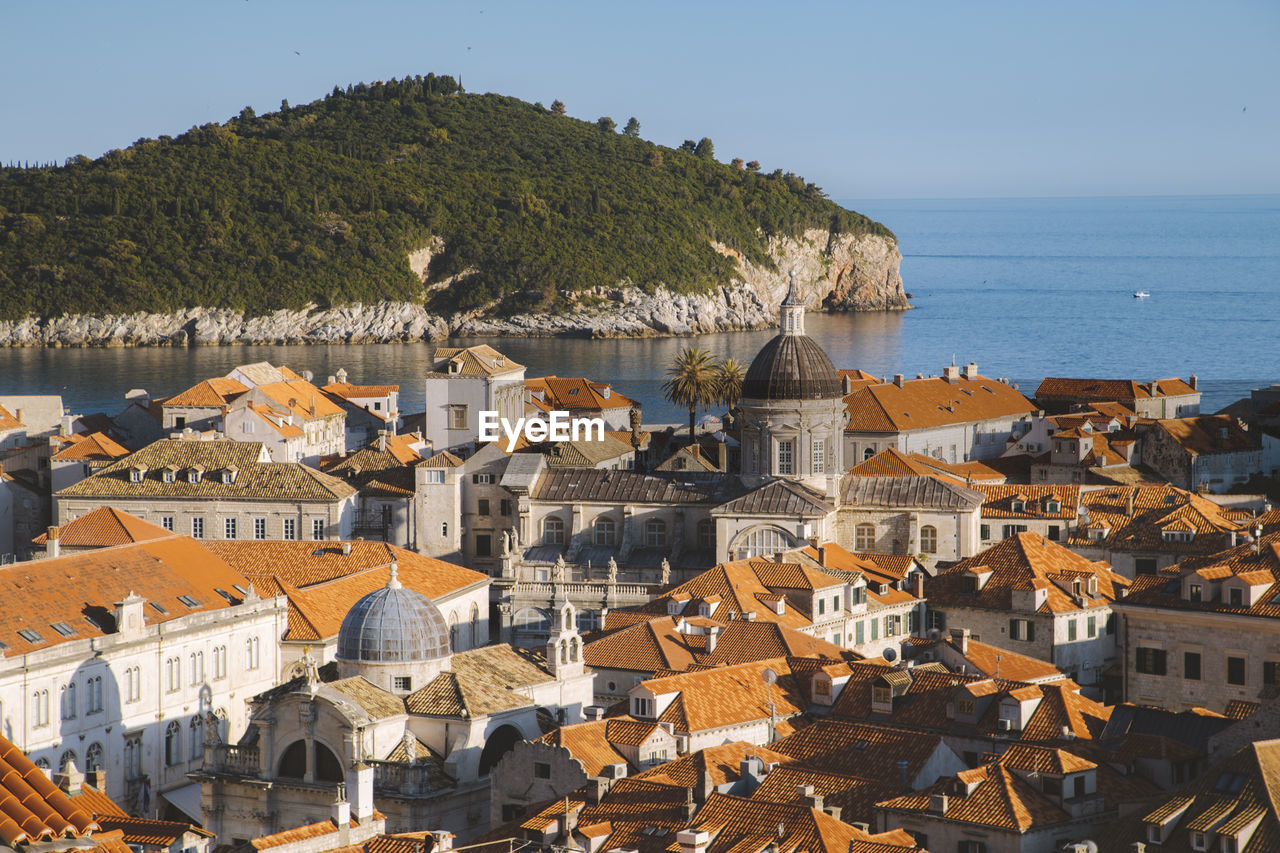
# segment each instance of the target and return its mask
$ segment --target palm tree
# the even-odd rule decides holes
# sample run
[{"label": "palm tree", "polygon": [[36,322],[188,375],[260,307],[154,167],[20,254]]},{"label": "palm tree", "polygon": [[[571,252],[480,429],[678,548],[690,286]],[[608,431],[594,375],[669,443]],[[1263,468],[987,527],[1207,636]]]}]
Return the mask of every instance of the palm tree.
[{"label": "palm tree", "polygon": [[734,411],[742,397],[742,390],[745,377],[745,367],[734,358],[730,357],[722,360],[717,367],[716,378],[716,392],[717,402],[727,407],[730,418],[734,418]]},{"label": "palm tree", "polygon": [[717,381],[717,362],[712,354],[694,347],[685,347],[668,366],[666,380],[663,385],[664,396],[672,404],[688,407],[689,413],[690,437],[692,442],[695,436],[695,421],[697,408],[715,402],[718,396]]}]

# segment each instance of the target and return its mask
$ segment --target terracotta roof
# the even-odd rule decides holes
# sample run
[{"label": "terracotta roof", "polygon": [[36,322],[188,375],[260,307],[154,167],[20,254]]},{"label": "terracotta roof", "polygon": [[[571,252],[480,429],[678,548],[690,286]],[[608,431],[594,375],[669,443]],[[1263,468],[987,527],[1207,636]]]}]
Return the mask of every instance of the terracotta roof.
[{"label": "terracotta roof", "polygon": [[[523,369],[523,366],[512,361],[497,350],[487,345],[476,345],[464,348],[450,347],[436,347],[433,356],[433,373],[451,373],[455,375],[492,376]],[[449,362],[458,365],[456,370],[450,371],[448,366]]]},{"label": "terracotta roof", "polygon": [[[1214,611],[1254,617],[1280,618],[1280,603],[1276,599],[1274,581],[1280,578],[1280,531],[1266,534],[1255,543],[1246,543],[1212,555],[1190,557],[1153,575],[1139,575],[1135,578],[1130,595],[1118,604],[1125,607],[1148,607],[1171,608],[1188,611]],[[1221,595],[1209,601],[1191,602],[1182,597],[1182,576],[1190,573],[1198,574],[1202,579],[1225,580],[1232,577],[1248,576],[1252,580],[1263,579],[1263,572],[1273,579],[1272,585],[1256,596],[1253,606],[1234,607]]]},{"label": "terracotta roof", "polygon": [[96,432],[72,437],[72,443],[51,456],[51,460],[64,461],[80,460],[85,461],[109,461],[128,455],[130,451],[104,433]]},{"label": "terracotta roof", "polygon": [[[1081,493],[1080,487],[1072,485],[1003,485],[977,484],[972,487],[986,496],[980,513],[984,519],[1009,518],[1058,519],[1069,521],[1076,521]],[[1052,511],[1048,508],[1051,502],[1057,502],[1058,508]],[[1015,512],[1012,505],[1017,501],[1023,507]]]},{"label": "terracotta roof", "polygon": [[707,651],[707,636],[703,633],[682,633],[679,627],[682,617],[660,616],[627,627],[588,639],[583,648],[583,660],[590,667],[648,672],[685,670],[694,665],[738,664],[758,660],[787,656],[840,658],[847,650],[828,642],[772,622],[735,620],[721,625],[713,620],[707,620],[718,627],[714,651]]},{"label": "terracotta roof", "polygon": [[999,757],[999,763],[1011,769],[1061,775],[1089,770],[1098,768],[1098,764],[1061,749],[1051,748],[1016,743],[1010,745]]},{"label": "terracotta roof", "polygon": [[[607,736],[609,719],[560,726],[539,738],[537,742],[565,748],[582,766],[588,778],[599,776],[606,767],[616,764],[630,764],[626,757],[616,748]],[[612,719],[629,722],[632,718],[624,717]]]},{"label": "terracotta roof", "polygon": [[[1036,658],[969,638],[966,642],[966,651],[962,652],[956,638],[945,632],[938,640],[916,643],[911,653],[918,662],[924,652],[944,645],[956,658],[965,661],[965,671],[991,678],[1032,683],[1067,679],[1066,675],[1050,663]],[[945,664],[947,656],[935,651]]]},{"label": "terracotta roof", "polygon": [[914,558],[908,555],[894,555],[850,552],[833,541],[822,545],[822,553],[812,546],[807,546],[797,551],[790,552],[789,556],[798,554],[811,561],[824,572],[848,581],[855,580],[857,576],[865,577],[870,585],[881,583],[897,583],[903,581],[907,573],[917,564]]},{"label": "terracotta roof", "polygon": [[123,840],[128,844],[145,845],[167,847],[175,843],[189,833],[207,838],[215,838],[214,834],[190,823],[184,822],[168,821],[129,816],[123,817],[105,815],[98,818],[97,822],[104,831],[120,830],[123,834]]},{"label": "terracotta roof", "polygon": [[878,808],[891,811],[926,814],[933,813],[933,794],[947,795],[946,820],[1021,832],[1069,822],[1071,817],[1011,770],[997,763],[961,772],[928,788],[880,803]]},{"label": "terracotta roof", "polygon": [[419,467],[432,468],[455,468],[461,465],[463,460],[446,450],[442,450],[427,458],[418,464]]},{"label": "terracotta roof", "polygon": [[[0,654],[12,656],[70,641],[116,633],[114,604],[134,592],[150,602],[143,610],[145,623],[151,625],[182,617],[195,610],[210,611],[231,606],[223,592],[239,603],[242,597],[235,587],[247,588],[250,581],[198,542],[186,536],[171,535],[165,538],[76,553],[56,558],[14,564],[0,568],[0,600],[24,602],[22,608],[0,608],[0,639],[7,647]],[[182,602],[178,596],[186,596],[199,603],[195,608]],[[55,624],[64,624],[70,635],[53,628]]]},{"label": "terracotta roof", "polygon": [[841,809],[840,819],[847,823],[862,822],[875,825],[875,804],[901,792],[903,788],[896,778],[888,781],[878,781],[844,773],[812,770],[798,765],[783,765],[770,771],[758,788],[749,795],[751,800],[798,804],[806,804],[806,797],[800,789],[811,786],[815,795],[822,797],[824,810],[835,806]]},{"label": "terracotta roof", "polygon": [[[1004,611],[1013,610],[1013,590],[1031,589],[1033,583],[1042,582],[1047,595],[1038,612],[1059,613],[1108,605],[1121,596],[1131,583],[1104,563],[1091,561],[1035,533],[1023,532],[1010,537],[926,580],[925,587],[926,597],[932,605]],[[980,589],[970,592],[965,586],[972,570],[989,569],[990,577]],[[1073,581],[1081,581],[1081,604],[1073,596]],[[1090,594],[1084,581],[1091,578],[1096,581],[1096,593]]]},{"label": "terracotta roof", "polygon": [[0,430],[7,430],[20,428],[25,425],[7,410],[4,406],[0,405]]},{"label": "terracotta roof", "polygon": [[331,401],[319,388],[301,378],[257,385],[254,390],[271,399],[275,405],[282,408],[288,413],[301,420],[308,420],[344,414],[344,409]]},{"label": "terracotta roof", "polygon": [[1149,383],[1139,383],[1132,380],[1064,378],[1048,377],[1042,381],[1035,394],[1036,399],[1066,398],[1083,402],[1120,401],[1133,401],[1164,396],[1182,396],[1198,393],[1188,383],[1177,377],[1159,380]]},{"label": "terracotta roof", "polygon": [[[355,494],[355,489],[341,480],[299,463],[277,463],[264,461],[265,449],[261,443],[220,439],[208,440],[162,439],[104,468],[87,478],[57,493],[58,497],[191,498],[246,499],[271,498],[286,500],[332,502]],[[190,483],[185,471],[195,467],[203,468],[204,474],[197,483]],[[179,470],[172,482],[163,482],[161,470],[170,465]],[[219,472],[232,467],[236,469],[235,481],[225,484]],[[131,482],[131,470],[140,467],[147,469],[141,482]]]},{"label": "terracotta roof", "polygon": [[[1217,553],[1229,545],[1228,534],[1248,528],[1244,521],[1234,519],[1219,505],[1201,496],[1170,485],[1147,486],[1111,486],[1083,491],[1080,496],[1081,505],[1088,510],[1089,529],[1076,531],[1065,541],[1069,546],[1098,547],[1098,540],[1089,535],[1090,531],[1106,530],[1103,541],[1108,549],[1125,551],[1157,551],[1189,556]],[[1179,538],[1165,539],[1164,530],[1194,530],[1194,537],[1189,541]]]},{"label": "terracotta roof", "polygon": [[688,788],[698,785],[704,778],[704,774],[710,774],[713,785],[718,786],[736,783],[741,777],[741,766],[744,758],[757,757],[767,764],[790,761],[789,757],[764,746],[760,746],[741,741],[735,741],[704,748],[658,765],[637,774],[634,778],[662,784]]},{"label": "terracotta roof", "polygon": [[[846,471],[849,476],[860,477],[868,476],[875,477],[903,477],[928,476],[942,474],[951,474],[925,461],[930,458],[919,454],[906,454],[892,447],[879,452]],[[963,478],[952,478],[956,483],[963,484]]]},{"label": "terracotta roof", "polygon": [[553,409],[560,410],[601,410],[632,407],[639,405],[636,401],[613,390],[608,383],[593,382],[584,378],[575,378],[548,376],[524,380],[528,393]]},{"label": "terracotta roof", "polygon": [[[1260,445],[1257,439],[1242,428],[1235,418],[1224,415],[1155,420],[1155,426],[1167,434],[1193,456],[1218,453],[1226,453],[1258,450]],[[1225,437],[1220,434],[1223,430],[1227,431]]]},{"label": "terracotta roof", "polygon": [[[290,829],[274,834],[251,839],[248,844],[256,850],[264,850],[286,845],[315,839],[338,832],[338,827],[332,819],[328,819],[319,822]],[[375,810],[373,820],[385,819],[385,816]],[[354,816],[350,819],[353,825],[359,825],[359,821]]]},{"label": "terracotta roof", "polygon": [[188,389],[170,397],[163,402],[162,406],[167,408],[188,407],[218,407],[226,405],[234,398],[248,391],[248,387],[236,380],[223,377],[215,377],[200,382]]},{"label": "terracotta roof", "polygon": [[127,817],[127,812],[103,792],[84,782],[80,787],[79,793],[68,795],[75,805],[89,813],[92,817],[105,816]]},{"label": "terracotta roof", "polygon": [[322,390],[344,398],[380,397],[399,392],[400,388],[399,384],[364,385],[341,382],[332,382],[322,386]]},{"label": "terracotta roof", "polygon": [[742,798],[714,792],[699,810],[690,828],[707,831],[711,836],[708,853],[749,853],[769,849],[782,853],[863,853],[898,849],[921,850],[906,831],[898,830],[872,835],[806,805]]},{"label": "terracotta roof", "polygon": [[[779,721],[804,711],[806,703],[784,657],[645,680],[640,684],[656,696],[678,695],[658,718],[659,722],[671,722],[677,731],[694,732],[768,719],[775,715]],[[775,684],[766,684],[763,679],[765,669],[772,669],[777,677]]]},{"label": "terracotta roof", "polygon": [[[122,511],[109,507],[99,507],[59,527],[58,539],[62,546],[72,548],[100,548],[173,536],[172,532]],[[32,544],[40,546],[47,545],[47,531],[32,540]]]},{"label": "terracotta roof", "polygon": [[941,735],[923,735],[919,732],[877,724],[830,719],[821,719],[795,733],[770,745],[772,750],[790,757],[794,766],[817,772],[855,775],[859,778],[898,785],[900,778],[899,761],[906,761],[908,775],[913,778],[924,769],[936,751],[944,747]]},{"label": "terracotta roof", "polygon": [[0,841],[9,847],[65,838],[82,838],[100,827],[84,808],[75,804],[46,777],[44,771],[34,763],[15,745],[0,733]]},{"label": "terracotta roof", "polygon": [[893,383],[869,385],[855,391],[844,399],[848,416],[847,431],[860,432],[896,432],[1033,414],[1037,409],[1012,387],[985,377],[978,376],[972,379],[960,378],[952,383],[941,377],[908,380],[900,387]]}]

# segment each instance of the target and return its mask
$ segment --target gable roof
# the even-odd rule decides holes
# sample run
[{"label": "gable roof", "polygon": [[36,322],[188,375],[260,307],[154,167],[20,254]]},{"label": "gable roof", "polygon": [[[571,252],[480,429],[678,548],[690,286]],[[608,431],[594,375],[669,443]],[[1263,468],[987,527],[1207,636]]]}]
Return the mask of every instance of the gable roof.
[{"label": "gable roof", "polygon": [[790,517],[822,517],[834,511],[835,507],[813,491],[793,482],[782,480],[774,480],[715,508],[712,514],[719,515],[780,515]]},{"label": "gable roof", "polygon": [[164,400],[160,405],[164,408],[192,407],[196,408],[219,407],[227,405],[235,398],[249,390],[247,386],[237,380],[225,377],[216,377],[204,380],[189,388]]},{"label": "gable roof", "polygon": [[1260,446],[1255,437],[1242,428],[1236,419],[1228,415],[1208,415],[1192,417],[1156,420],[1155,426],[1166,433],[1189,454],[1193,456],[1221,453],[1244,452],[1258,450]]},{"label": "gable roof", "polygon": [[539,738],[537,742],[565,748],[581,764],[588,778],[601,775],[605,767],[617,764],[628,764],[633,772],[636,768],[618,748],[623,745],[638,746],[655,733],[661,731],[657,723],[637,720],[629,716],[623,716],[560,726]]},{"label": "gable roof", "polygon": [[718,503],[742,492],[736,476],[720,473],[682,472],[658,475],[625,470],[571,469],[548,468],[541,473],[531,491],[532,499],[553,502],[585,502],[683,504]]},{"label": "gable roof", "polygon": [[848,419],[845,429],[851,432],[897,432],[1033,414],[1037,409],[1023,395],[1009,385],[981,376],[971,378],[960,377],[953,381],[940,377],[907,380],[900,386],[892,382],[864,386],[844,398]]},{"label": "gable roof", "polygon": [[[1155,550],[1190,556],[1217,553],[1230,545],[1229,534],[1246,530],[1248,525],[1214,502],[1200,495],[1169,485],[1112,486],[1080,492],[1080,504],[1089,513],[1087,529],[1077,529],[1065,542],[1070,546],[1097,547],[1100,541],[1089,534],[1098,531],[1107,531],[1101,541],[1112,550],[1144,551]],[[1195,535],[1188,541],[1183,537],[1164,538],[1164,530],[1192,530]]]},{"label": "gable roof", "polygon": [[535,655],[515,649],[509,645],[499,644],[456,652],[451,656],[450,670],[442,673],[425,687],[406,697],[405,704],[411,713],[436,716],[483,716],[508,710],[533,706],[535,702],[517,688],[552,682],[556,679],[537,660]]},{"label": "gable roof", "polygon": [[841,506],[912,507],[964,510],[974,509],[982,505],[984,497],[982,493],[958,484],[953,478],[931,474],[919,476],[845,476],[841,483]]},{"label": "gable roof", "polygon": [[[1211,555],[1190,557],[1155,574],[1138,575],[1135,579],[1129,596],[1117,604],[1124,607],[1147,607],[1170,608],[1188,611],[1224,612],[1250,617],[1280,618],[1280,603],[1277,599],[1275,583],[1280,579],[1280,531],[1265,534],[1254,543],[1246,543]],[[1183,599],[1181,587],[1182,576],[1196,572],[1202,577],[1218,580],[1242,579],[1249,585],[1266,585],[1250,607],[1233,607],[1221,595],[1210,601],[1193,602]]]},{"label": "gable roof", "polygon": [[483,344],[463,348],[455,347],[437,347],[432,355],[433,362],[432,373],[448,373],[450,362],[459,366],[453,374],[468,376],[492,376],[523,369],[523,365],[515,363],[493,347]]},{"label": "gable roof", "polygon": [[594,382],[581,377],[567,377],[547,376],[525,380],[527,392],[551,409],[560,410],[599,410],[629,408],[638,405],[637,401],[613,390],[609,383]]},{"label": "gable roof", "polygon": [[[640,685],[656,696],[678,694],[678,699],[671,702],[658,718],[658,722],[669,722],[679,732],[695,732],[773,718],[780,721],[803,712],[806,703],[785,657],[647,679]],[[776,673],[776,683],[768,684],[763,679],[766,668]]]},{"label": "gable roof", "polygon": [[[65,524],[58,527],[58,540],[62,546],[72,548],[101,548],[174,536],[173,532],[112,507],[103,506],[95,509]],[[31,541],[33,545],[46,545],[48,540],[47,531]]]},{"label": "gable roof", "polygon": [[38,767],[13,743],[0,732],[0,841],[8,847],[67,838],[83,838],[100,827],[89,812],[74,803],[46,777],[44,771]]},{"label": "gable roof", "polygon": [[70,444],[52,455],[51,459],[59,461],[109,461],[128,455],[130,451],[104,433],[95,432],[70,437]]},{"label": "gable roof", "polygon": [[1019,832],[1024,832],[1071,821],[1071,816],[1060,808],[1003,764],[992,763],[970,770],[966,770],[919,791],[879,803],[879,809],[901,812],[928,814],[933,810],[933,794],[947,795],[947,805],[944,813],[946,820]]}]

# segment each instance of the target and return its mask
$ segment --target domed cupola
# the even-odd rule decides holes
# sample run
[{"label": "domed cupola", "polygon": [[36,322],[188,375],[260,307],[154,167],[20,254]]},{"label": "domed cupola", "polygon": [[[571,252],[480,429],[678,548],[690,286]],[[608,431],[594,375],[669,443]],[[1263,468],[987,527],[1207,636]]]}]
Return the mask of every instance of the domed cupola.
[{"label": "domed cupola", "polygon": [[348,611],[339,630],[336,657],[342,677],[359,676],[388,691],[403,694],[419,689],[443,670],[448,670],[451,653],[448,625],[437,607],[426,597],[412,590],[405,589],[399,580],[397,564],[392,561],[387,585],[365,595]]},{"label": "domed cupola", "polygon": [[741,473],[749,484],[758,484],[774,477],[797,481],[829,495],[833,494],[842,466],[842,445],[844,417],[842,380],[822,347],[805,334],[805,307],[797,291],[795,273],[791,272],[788,292],[780,307],[780,333],[766,344],[751,362],[744,380],[739,408],[741,416]]},{"label": "domed cupola", "polygon": [[794,271],[791,271],[789,291],[780,308],[780,333],[763,347],[752,362],[745,376],[742,392],[743,399],[766,400],[812,400],[839,399],[842,395],[842,385],[838,374],[823,348],[804,333],[804,304],[797,295]]}]

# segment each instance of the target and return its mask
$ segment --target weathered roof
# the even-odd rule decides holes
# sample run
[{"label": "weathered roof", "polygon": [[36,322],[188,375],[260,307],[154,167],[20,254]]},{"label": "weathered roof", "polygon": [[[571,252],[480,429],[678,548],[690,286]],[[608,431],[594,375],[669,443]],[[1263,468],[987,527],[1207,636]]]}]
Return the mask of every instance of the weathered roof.
[{"label": "weathered roof", "polygon": [[825,350],[809,336],[783,333],[776,336],[760,349],[747,370],[742,388],[742,398],[749,400],[798,400],[839,399],[843,392],[842,382]]},{"label": "weathered roof", "polygon": [[822,517],[832,512],[836,509],[818,494],[796,483],[783,480],[775,480],[715,508],[712,514],[737,515],[781,515],[789,517]]},{"label": "weathered roof", "polygon": [[515,688],[524,687],[554,681],[554,677],[529,653],[517,650],[508,645],[492,645],[455,653],[451,660],[449,672],[442,673],[427,686],[407,697],[406,704],[411,713],[438,716],[458,715],[464,710],[473,717],[534,705],[533,700]]},{"label": "weathered roof", "polygon": [[1225,415],[1213,415],[1171,419],[1155,420],[1155,426],[1165,432],[1192,456],[1219,453],[1226,453],[1258,450],[1260,446],[1258,440],[1242,428],[1235,418]]},{"label": "weathered roof", "polygon": [[[256,499],[263,498],[298,501],[335,501],[354,495],[357,490],[341,480],[299,463],[278,463],[263,461],[267,456],[262,443],[227,440],[162,439],[108,466],[79,482],[58,492],[58,497],[186,498]],[[182,471],[198,467],[205,472],[198,482],[192,484]],[[169,465],[181,472],[170,482],[163,482],[162,469]],[[234,482],[226,483],[217,473],[230,468],[237,470]],[[132,482],[131,469],[147,469],[140,482]]]},{"label": "weathered roof", "polygon": [[609,383],[594,382],[581,377],[567,377],[548,376],[524,380],[529,394],[547,405],[550,409],[563,410],[601,410],[632,407],[639,405],[637,401],[615,391]]},{"label": "weathered roof", "polygon": [[51,459],[59,461],[108,461],[129,455],[129,450],[102,432],[95,432],[71,437],[71,444],[52,455]]},{"label": "weathered roof", "polygon": [[901,477],[868,477],[846,476],[841,483],[842,504],[884,507],[924,507],[965,510],[980,507],[984,497],[982,493],[934,475]]},{"label": "weathered roof", "polygon": [[1033,414],[1037,409],[1012,386],[981,376],[972,379],[960,377],[953,381],[938,377],[907,380],[900,386],[894,383],[867,385],[844,398],[849,419],[845,429],[854,432],[896,432]]},{"label": "weathered roof", "polygon": [[85,809],[75,804],[46,777],[44,771],[33,763],[19,748],[0,733],[0,842],[8,847],[66,838],[82,838],[100,827]]},{"label": "weathered roof", "polygon": [[675,504],[712,503],[728,499],[741,491],[737,478],[730,475],[686,472],[658,475],[621,470],[577,469],[546,469],[531,490],[531,497],[537,500],[557,502],[611,502]]},{"label": "weathered roof", "polygon": [[[433,354],[433,373],[441,374],[452,373],[456,375],[488,376],[497,375],[523,369],[523,365],[517,364],[489,345],[476,345],[464,348],[452,347],[437,347]],[[457,364],[457,370],[449,371],[449,363]]]}]

